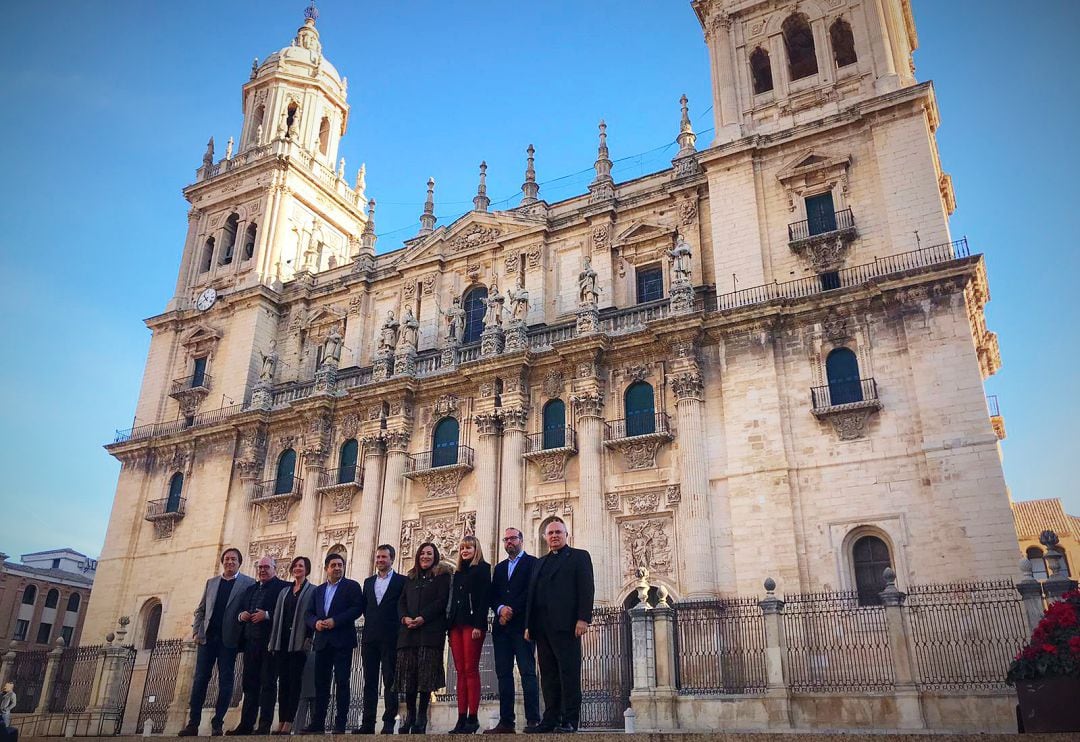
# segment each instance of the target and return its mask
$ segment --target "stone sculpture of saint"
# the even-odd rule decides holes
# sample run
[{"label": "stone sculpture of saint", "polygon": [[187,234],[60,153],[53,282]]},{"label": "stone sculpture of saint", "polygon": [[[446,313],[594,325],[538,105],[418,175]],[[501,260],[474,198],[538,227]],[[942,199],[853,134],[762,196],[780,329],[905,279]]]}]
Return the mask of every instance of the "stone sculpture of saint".
[{"label": "stone sculpture of saint", "polygon": [[446,322],[445,333],[445,339],[448,344],[459,344],[463,338],[466,321],[466,314],[461,305],[461,297],[454,297],[451,305],[446,312],[442,312]]},{"label": "stone sculpture of saint", "polygon": [[511,314],[514,321],[524,323],[527,317],[529,306],[529,293],[524,286],[519,285],[510,291],[509,295],[511,306]]},{"label": "stone sculpture of saint", "polygon": [[688,242],[680,235],[677,239],[676,243],[673,249],[667,252],[668,257],[672,259],[672,282],[689,284],[691,276],[691,265],[692,251]]},{"label": "stone sculpture of saint", "polygon": [[599,297],[597,287],[597,274],[591,265],[591,260],[587,255],[584,259],[583,268],[579,275],[579,299],[582,306],[594,306],[598,303]]},{"label": "stone sculpture of saint", "polygon": [[336,362],[340,361],[342,345],[342,337],[337,326],[333,326],[324,344],[323,361],[332,360]]},{"label": "stone sculpture of saint", "polygon": [[399,322],[395,319],[393,310],[387,312],[387,316],[382,325],[380,331],[379,351],[392,353],[397,343]]},{"label": "stone sculpture of saint", "polygon": [[401,322],[401,333],[400,342],[403,347],[407,348],[416,349],[418,340],[418,323],[410,307],[405,308]]},{"label": "stone sculpture of saint", "polygon": [[493,282],[491,286],[491,291],[486,299],[484,299],[486,310],[484,321],[485,327],[500,327],[502,323],[502,318],[503,306],[505,299],[499,292],[497,285]]},{"label": "stone sculpture of saint", "polygon": [[276,341],[271,339],[268,353],[262,353],[262,367],[260,371],[260,380],[268,383],[272,381],[278,360],[278,355],[276,352]]}]

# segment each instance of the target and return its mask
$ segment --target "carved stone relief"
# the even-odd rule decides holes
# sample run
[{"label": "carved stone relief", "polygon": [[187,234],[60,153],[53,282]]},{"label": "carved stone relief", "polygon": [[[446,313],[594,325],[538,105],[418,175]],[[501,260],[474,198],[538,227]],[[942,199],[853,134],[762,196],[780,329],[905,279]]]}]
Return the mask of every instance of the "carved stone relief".
[{"label": "carved stone relief", "polygon": [[402,558],[413,556],[415,548],[425,542],[431,542],[435,544],[444,560],[456,555],[459,542],[463,536],[475,534],[476,511],[468,511],[461,513],[456,512],[426,515],[419,519],[409,519],[402,522],[400,546]]},{"label": "carved stone relief", "polygon": [[668,516],[623,521],[620,531],[623,556],[623,571],[626,576],[634,576],[639,567],[645,567],[651,574],[671,576],[673,571],[671,535],[673,522]]},{"label": "carved stone relief", "polygon": [[565,379],[563,373],[558,370],[553,370],[546,375],[543,382],[543,390],[545,395],[549,398],[556,398],[561,396],[564,389]]}]

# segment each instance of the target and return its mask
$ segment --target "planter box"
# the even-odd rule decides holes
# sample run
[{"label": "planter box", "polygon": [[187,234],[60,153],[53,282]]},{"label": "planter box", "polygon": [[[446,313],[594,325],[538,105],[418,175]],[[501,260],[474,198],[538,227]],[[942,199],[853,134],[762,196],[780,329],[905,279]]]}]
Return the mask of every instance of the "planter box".
[{"label": "planter box", "polygon": [[1080,697],[1080,677],[1049,677],[1041,679],[1017,681],[1015,685],[1020,709],[1020,722],[1025,733],[1080,731],[1080,716],[1075,707]]}]

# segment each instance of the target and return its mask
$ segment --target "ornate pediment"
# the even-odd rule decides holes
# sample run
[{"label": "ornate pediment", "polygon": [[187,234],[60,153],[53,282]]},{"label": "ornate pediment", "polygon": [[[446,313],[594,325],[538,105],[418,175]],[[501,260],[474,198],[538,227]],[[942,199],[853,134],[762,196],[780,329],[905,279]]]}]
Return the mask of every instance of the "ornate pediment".
[{"label": "ornate pediment", "polygon": [[181,345],[187,348],[190,355],[203,355],[212,351],[222,336],[222,332],[204,323],[199,323],[182,334]]},{"label": "ornate pediment", "polygon": [[527,219],[516,214],[477,212],[470,212],[451,225],[438,229],[406,250],[399,261],[399,265],[407,265],[436,255],[444,259],[451,259],[455,257],[493,248],[502,242],[532,232],[543,231],[544,225],[533,219]]},{"label": "ornate pediment", "polygon": [[309,315],[307,328],[319,328],[338,325],[343,325],[346,318],[347,311],[344,307],[340,307],[331,305],[321,307],[315,310]]},{"label": "ornate pediment", "polygon": [[671,239],[676,231],[676,226],[657,223],[643,222],[635,222],[618,234],[613,244],[616,248],[634,245],[658,239]]},{"label": "ornate pediment", "polygon": [[819,150],[810,149],[804,151],[777,172],[777,179],[783,183],[794,178],[802,178],[808,175],[821,172],[844,170],[850,165],[851,159],[850,155],[839,156],[826,153]]}]

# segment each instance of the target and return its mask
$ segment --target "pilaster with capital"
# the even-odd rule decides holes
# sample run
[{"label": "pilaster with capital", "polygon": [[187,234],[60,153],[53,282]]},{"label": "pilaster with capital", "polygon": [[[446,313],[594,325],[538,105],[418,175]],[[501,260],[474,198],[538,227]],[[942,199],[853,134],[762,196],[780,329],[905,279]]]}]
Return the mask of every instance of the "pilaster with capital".
[{"label": "pilaster with capital", "polygon": [[716,132],[715,140],[721,142],[736,138],[739,133],[739,114],[734,70],[737,69],[732,40],[733,26],[732,18],[722,10],[716,10],[707,17],[705,24],[705,37],[708,45],[712,70],[714,115]]},{"label": "pilaster with capital", "polygon": [[[573,535],[574,545],[598,554],[605,550],[608,521],[603,499],[603,421],[604,393],[598,390],[600,380],[594,380],[593,390],[581,391],[571,396],[575,413],[579,451],[579,501],[582,517]],[[614,582],[611,565],[605,566],[605,560],[597,560],[594,564],[595,574],[596,604],[609,604],[613,598]]]},{"label": "pilaster with capital", "polygon": [[370,525],[379,522],[380,516],[379,512],[386,458],[383,438],[378,435],[363,437],[363,481],[360,506],[353,522],[359,536],[357,546],[357,555],[364,565],[364,559],[373,558],[375,548],[378,544],[387,542],[376,540],[380,533]]},{"label": "pilaster with capital", "polygon": [[384,436],[387,450],[381,500],[382,506],[379,521],[379,543],[396,543],[400,536],[402,512],[408,480],[404,476],[411,433],[406,429],[388,430]]},{"label": "pilaster with capital", "polygon": [[495,530],[496,535],[509,526],[524,530],[522,524],[524,516],[524,467],[525,429],[528,417],[528,409],[524,407],[505,408],[501,411],[502,429],[502,463],[500,483],[499,514],[499,521]]},{"label": "pilaster with capital", "polygon": [[495,518],[499,511],[500,486],[489,486],[488,483],[501,483],[497,475],[498,469],[500,421],[498,415],[493,412],[477,414],[474,418],[477,434],[476,466],[475,473],[477,482],[482,484],[477,489],[477,511],[475,533],[486,553],[497,554],[495,547]]}]

